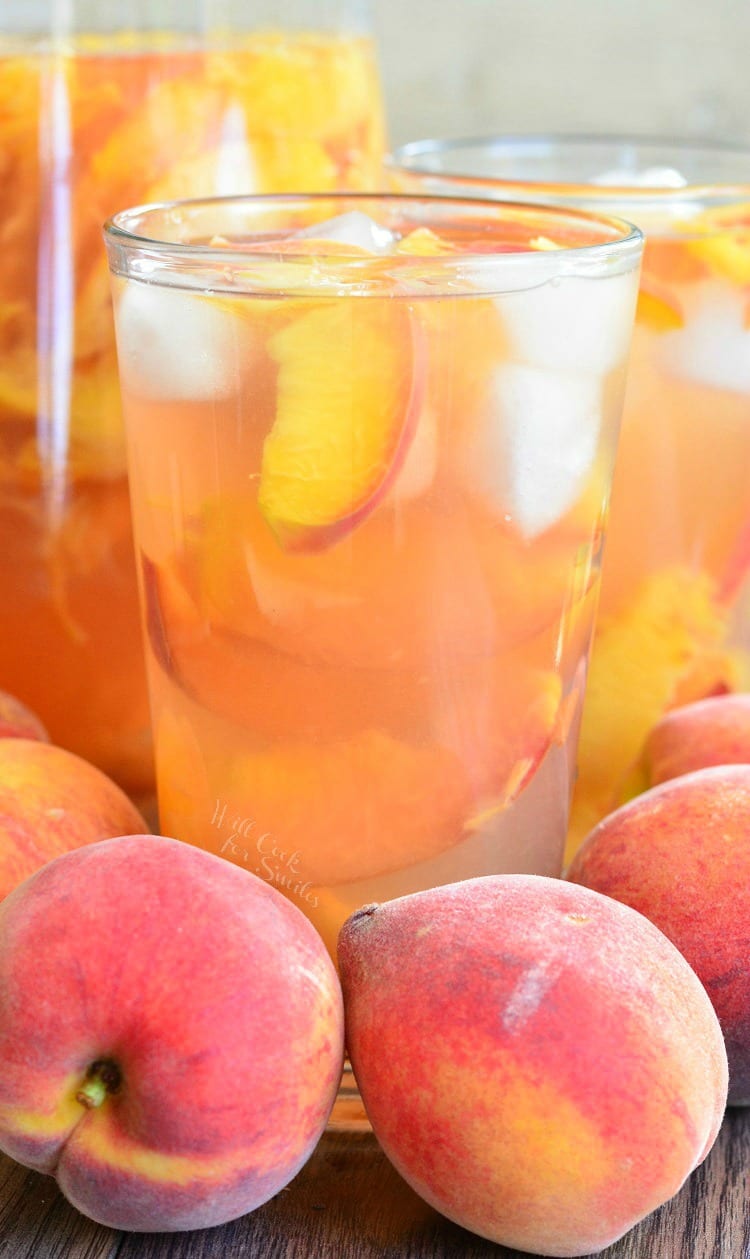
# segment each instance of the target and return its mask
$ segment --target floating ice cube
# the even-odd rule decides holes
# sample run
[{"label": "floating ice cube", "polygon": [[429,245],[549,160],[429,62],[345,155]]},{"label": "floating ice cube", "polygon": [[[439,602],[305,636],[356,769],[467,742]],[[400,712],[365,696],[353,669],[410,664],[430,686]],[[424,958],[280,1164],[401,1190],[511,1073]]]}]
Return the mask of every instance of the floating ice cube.
[{"label": "floating ice cube", "polygon": [[652,166],[639,171],[635,170],[611,169],[591,178],[590,183],[600,186],[633,187],[651,189],[676,189],[688,186],[688,180],[675,168],[667,166]]},{"label": "floating ice cube", "polygon": [[204,297],[187,291],[130,282],[123,290],[117,306],[117,337],[120,374],[125,389],[160,400],[202,400],[229,396],[236,388],[238,354],[237,326],[239,322],[230,312],[213,305]]},{"label": "floating ice cube", "polygon": [[317,224],[293,234],[298,237],[340,243],[362,249],[373,254],[388,254],[392,252],[397,238],[388,228],[383,227],[370,217],[361,211],[351,211]]},{"label": "floating ice cube", "polygon": [[505,323],[513,358],[532,366],[549,368],[562,371],[603,373],[624,362],[629,348],[637,293],[638,275],[635,271],[599,278],[564,277],[537,288],[508,293],[494,300]]},{"label": "floating ice cube", "polygon": [[498,369],[494,376],[487,413],[469,452],[467,471],[472,485],[497,515],[516,524],[526,538],[533,538],[555,523],[573,505],[581,493],[596,455],[602,414],[602,379],[588,374],[550,371],[509,363]]},{"label": "floating ice cube", "polygon": [[741,290],[732,290],[713,281],[695,286],[684,304],[685,327],[661,336],[661,362],[666,369],[678,377],[710,387],[741,393],[750,393],[750,331],[745,326],[745,296]]}]

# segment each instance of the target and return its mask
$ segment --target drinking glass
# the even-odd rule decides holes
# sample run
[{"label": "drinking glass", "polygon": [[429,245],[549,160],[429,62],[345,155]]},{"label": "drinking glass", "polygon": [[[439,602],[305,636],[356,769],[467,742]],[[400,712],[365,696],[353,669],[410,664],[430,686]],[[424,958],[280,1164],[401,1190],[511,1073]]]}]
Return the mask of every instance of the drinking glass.
[{"label": "drinking glass", "polygon": [[539,136],[414,142],[395,154],[392,171],[397,186],[422,191],[556,202],[626,216],[647,234],[604,566],[601,599],[579,745],[579,776],[572,811],[568,856],[602,816],[649,783],[643,758],[649,731],[668,708],[726,691],[750,689],[750,270],[750,151],[736,147],[638,139]]},{"label": "drinking glass", "polygon": [[574,742],[599,579],[599,564],[643,240],[635,228],[606,217],[487,201],[345,195],[192,200],[118,213],[106,226],[154,725],[161,830],[230,859],[276,886],[308,915],[333,950],[342,919],[362,904],[481,874],[522,871],[559,875],[567,820]]},{"label": "drinking glass", "polygon": [[369,186],[379,174],[383,142],[381,99],[365,4],[309,2],[244,6],[249,16],[217,0],[58,0],[4,0],[0,54],[0,232],[4,258],[0,282],[0,579],[4,610],[0,649],[0,687],[15,693],[40,714],[54,741],[88,758],[139,797],[153,785],[153,768],[109,288],[100,226],[107,215],[129,204],[180,195]]}]

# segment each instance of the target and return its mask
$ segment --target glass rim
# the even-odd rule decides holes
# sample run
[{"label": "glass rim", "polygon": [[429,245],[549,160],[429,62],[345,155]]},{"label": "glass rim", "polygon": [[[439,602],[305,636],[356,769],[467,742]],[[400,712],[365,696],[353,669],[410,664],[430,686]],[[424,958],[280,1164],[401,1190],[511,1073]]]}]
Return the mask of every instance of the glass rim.
[{"label": "glass rim", "polygon": [[[577,202],[634,205],[645,202],[666,204],[698,199],[706,202],[750,200],[750,145],[718,140],[657,135],[639,135],[624,133],[571,133],[519,132],[473,134],[454,137],[425,137],[409,141],[393,149],[384,159],[386,171],[453,181],[458,185],[480,189],[494,187],[507,190],[543,193],[567,205]],[[448,167],[437,169],[419,163],[419,159],[442,154],[459,154],[472,150],[529,156],[546,151],[549,156],[566,150],[584,153],[597,147],[616,149],[625,147],[644,151],[665,150],[679,155],[742,159],[748,164],[747,180],[689,180],[679,187],[642,184],[595,183],[586,181],[468,173]]]},{"label": "glass rim", "polygon": [[[523,217],[544,222],[606,228],[613,232],[612,239],[594,239],[581,243],[566,243],[553,250],[525,249],[447,253],[433,256],[398,254],[345,255],[332,251],[314,253],[316,261],[340,271],[371,269],[374,263],[392,264],[396,258],[400,269],[418,268],[430,263],[445,269],[468,262],[502,264],[503,260],[525,260],[556,257],[596,259],[616,253],[631,253],[642,246],[643,234],[640,228],[619,216],[573,207],[491,198],[378,191],[246,194],[189,198],[141,204],[119,211],[107,218],[102,227],[107,244],[131,251],[148,252],[157,259],[189,259],[231,265],[263,266],[264,262],[310,263],[310,251],[266,251],[172,239],[133,230],[133,225],[148,216],[164,216],[212,209],[249,207],[260,211],[330,204],[339,212],[369,204],[434,206],[439,215],[452,207],[478,219],[483,213],[500,222],[504,216],[517,224]],[[434,227],[439,232],[441,226],[436,216]],[[273,234],[283,236],[278,228]]]}]

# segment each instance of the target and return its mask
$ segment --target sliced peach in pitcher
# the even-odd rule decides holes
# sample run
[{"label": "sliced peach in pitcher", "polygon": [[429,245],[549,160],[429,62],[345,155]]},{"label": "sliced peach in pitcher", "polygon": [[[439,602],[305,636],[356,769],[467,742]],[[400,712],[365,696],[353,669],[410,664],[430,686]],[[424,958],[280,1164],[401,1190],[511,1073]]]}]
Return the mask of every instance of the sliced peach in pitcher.
[{"label": "sliced peach in pitcher", "polygon": [[[92,155],[74,190],[74,220],[77,266],[84,269],[92,258],[98,258],[101,250],[101,222],[123,206],[139,203],[147,190],[165,178],[178,159],[183,161],[219,147],[226,100],[223,94],[195,75],[184,75],[151,85],[145,96],[106,137]],[[208,195],[213,188],[193,189]]]},{"label": "sliced peach in pitcher", "polygon": [[126,477],[126,448],[115,352],[113,347],[110,353],[94,359],[86,366],[78,365],[74,373],[72,387],[68,439],[68,466],[72,476],[105,479]]},{"label": "sliced peach in pitcher", "polygon": [[328,548],[359,525],[378,506],[401,464],[413,436],[422,402],[424,374],[420,333],[405,302],[395,299],[336,298],[335,302],[310,309],[270,340],[270,353],[278,364],[276,419],[264,443],[258,498],[259,507],[285,551],[310,552]]},{"label": "sliced peach in pitcher", "polygon": [[[0,355],[0,421],[7,415],[13,418],[22,416],[34,419],[37,412],[38,393],[36,353],[30,348],[22,347],[18,350],[6,354],[4,346]],[[0,346],[2,346],[2,334],[0,330]]]},{"label": "sliced peach in pitcher", "polygon": [[110,280],[106,258],[102,259],[97,258],[79,278],[74,313],[74,353],[77,360],[86,360],[95,355],[114,349],[114,328]]},{"label": "sliced peach in pitcher", "polygon": [[348,132],[358,119],[366,117],[372,103],[372,89],[368,60],[372,51],[365,41],[301,34],[293,39],[286,33],[263,32],[255,35],[224,54],[218,51],[209,55],[208,80],[244,103],[247,132],[292,137],[304,135],[322,139]]},{"label": "sliced peach in pitcher", "polygon": [[642,584],[637,599],[618,615],[600,618],[589,672],[578,752],[578,778],[574,795],[566,857],[570,858],[593,826],[620,803],[627,779],[638,760],[651,727],[673,703],[685,676],[695,673],[704,654],[713,655],[724,634],[726,617],[717,605],[712,584],[706,576],[673,567],[650,577]]},{"label": "sliced peach in pitcher", "polygon": [[335,191],[338,181],[338,166],[326,147],[320,140],[310,136],[259,131],[253,131],[251,139],[254,162],[254,176],[258,191],[269,193],[295,192],[301,187],[314,189],[318,191]]}]

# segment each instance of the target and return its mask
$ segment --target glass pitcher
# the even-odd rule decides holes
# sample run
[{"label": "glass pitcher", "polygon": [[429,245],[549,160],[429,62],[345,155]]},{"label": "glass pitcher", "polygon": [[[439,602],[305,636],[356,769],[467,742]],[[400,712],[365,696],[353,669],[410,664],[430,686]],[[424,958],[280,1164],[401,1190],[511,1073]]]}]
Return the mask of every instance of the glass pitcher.
[{"label": "glass pitcher", "polygon": [[[243,5],[205,0],[5,0],[0,37],[0,229],[4,261],[0,277],[0,587],[4,606],[0,648],[0,689],[12,692],[40,715],[54,741],[93,761],[142,801],[152,788],[152,754],[142,650],[107,265],[100,232],[104,218],[127,205],[193,195],[370,188],[378,181],[384,141],[380,87],[366,4],[353,0]],[[164,466],[165,485],[174,471]]]}]

